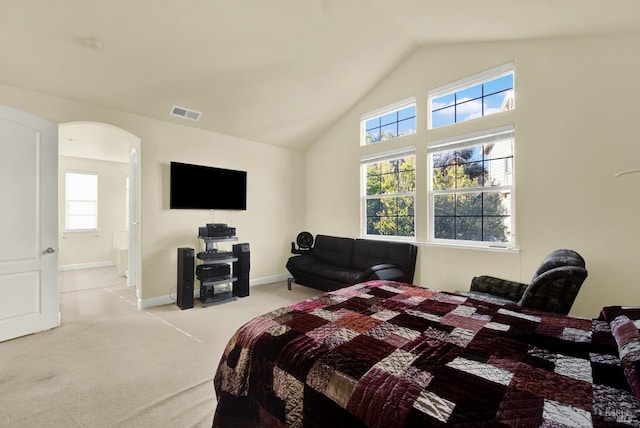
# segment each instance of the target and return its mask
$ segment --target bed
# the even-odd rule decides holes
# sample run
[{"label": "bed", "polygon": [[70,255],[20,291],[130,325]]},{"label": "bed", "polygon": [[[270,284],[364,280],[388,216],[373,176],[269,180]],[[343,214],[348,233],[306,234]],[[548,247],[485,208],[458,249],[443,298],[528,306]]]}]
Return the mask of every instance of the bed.
[{"label": "bed", "polygon": [[362,283],[279,309],[253,319],[240,328],[229,341],[213,377],[217,401],[213,427],[467,427],[471,426],[512,427],[640,427],[640,308],[605,307],[598,319],[584,319],[523,309],[513,305],[501,305],[460,295],[397,282],[380,280]]}]

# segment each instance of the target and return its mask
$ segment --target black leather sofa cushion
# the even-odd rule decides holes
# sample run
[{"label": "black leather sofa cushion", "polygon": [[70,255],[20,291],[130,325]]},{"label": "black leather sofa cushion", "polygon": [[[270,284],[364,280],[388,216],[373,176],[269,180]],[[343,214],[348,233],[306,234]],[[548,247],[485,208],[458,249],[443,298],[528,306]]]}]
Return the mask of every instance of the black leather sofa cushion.
[{"label": "black leather sofa cushion", "polygon": [[385,264],[394,264],[405,273],[412,272],[410,279],[413,280],[413,272],[415,268],[415,254],[407,250],[407,245],[411,244],[397,242],[379,241],[363,239],[356,239],[354,243],[353,259],[352,266],[357,269],[364,270],[369,269],[372,265]]},{"label": "black leather sofa cushion", "polygon": [[359,277],[362,273],[362,270],[346,267],[341,267],[337,268],[337,265],[325,262],[315,255],[310,255],[302,257],[291,257],[291,265],[298,271],[302,273],[312,275],[343,283],[356,283]]},{"label": "black leather sofa cushion", "polygon": [[352,263],[354,248],[354,240],[349,238],[333,237],[322,235],[318,235],[316,238],[313,254],[319,260],[336,266],[345,267],[351,267]]}]

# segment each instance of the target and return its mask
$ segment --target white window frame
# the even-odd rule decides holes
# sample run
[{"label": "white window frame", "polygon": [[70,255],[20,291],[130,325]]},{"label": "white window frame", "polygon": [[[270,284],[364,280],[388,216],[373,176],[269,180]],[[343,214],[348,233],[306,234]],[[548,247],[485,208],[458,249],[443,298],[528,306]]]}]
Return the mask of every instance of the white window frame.
[{"label": "white window frame", "polygon": [[[368,238],[390,240],[411,241],[415,241],[416,231],[416,189],[412,192],[405,192],[390,194],[385,194],[367,195],[367,179],[366,166],[372,163],[389,160],[393,160],[412,157],[417,161],[415,146],[407,147],[383,152],[379,152],[361,157],[361,208],[362,236]],[[370,234],[367,233],[367,200],[379,198],[382,196],[387,197],[413,197],[413,236],[386,235]]]},{"label": "white window frame", "polygon": [[[427,186],[429,210],[428,215],[428,223],[429,227],[428,242],[434,244],[438,244],[450,246],[516,250],[516,218],[515,205],[516,195],[515,176],[516,172],[515,139],[515,129],[512,124],[504,127],[496,128],[435,141],[428,143],[427,176]],[[435,238],[435,212],[434,199],[436,195],[462,193],[500,192],[505,191],[510,192],[510,226],[508,242],[479,241]],[[510,184],[498,186],[443,190],[433,190],[433,155],[437,153],[501,141],[511,139],[513,157]]]},{"label": "white window frame", "polygon": [[[94,172],[66,171],[65,174],[65,232],[96,232],[98,228],[98,174]],[[95,197],[91,197],[82,199],[70,199],[71,190],[69,177],[70,175],[95,177]],[[93,218],[94,227],[87,227],[85,228],[72,226],[74,216],[85,216]],[[72,206],[74,202],[78,202],[85,203],[92,206],[93,210],[93,214],[72,214],[73,209]]]},{"label": "white window frame", "polygon": [[[513,77],[513,84],[510,97],[508,100],[510,107],[506,110],[511,110],[515,108],[515,65],[513,61],[456,81],[428,91],[428,122],[427,120],[428,129],[433,129],[433,101],[443,96],[450,95],[463,90],[498,79],[512,73]],[[455,125],[458,123],[462,123],[468,120],[462,121],[440,126],[434,129]],[[485,117],[488,115],[482,115],[477,118]]]},{"label": "white window frame", "polygon": [[416,111],[415,120],[414,118],[415,127],[414,132],[408,135],[414,135],[417,131],[417,114],[416,97],[411,97],[364,114],[361,116],[360,125],[360,146],[370,146],[381,142],[394,140],[402,137],[406,135],[397,136],[391,139],[375,141],[371,143],[367,143],[366,138],[366,122],[370,120],[390,114],[413,106]]}]

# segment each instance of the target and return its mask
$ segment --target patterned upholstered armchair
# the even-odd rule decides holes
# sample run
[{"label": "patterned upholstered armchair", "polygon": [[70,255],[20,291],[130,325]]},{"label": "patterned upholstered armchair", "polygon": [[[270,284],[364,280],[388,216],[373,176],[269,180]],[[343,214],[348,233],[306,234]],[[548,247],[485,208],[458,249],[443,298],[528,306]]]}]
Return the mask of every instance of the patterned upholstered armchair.
[{"label": "patterned upholstered armchair", "polygon": [[562,314],[568,314],[578,293],[587,275],[584,259],[577,252],[567,249],[557,249],[547,256],[535,273],[530,283],[526,284],[488,276],[482,276],[474,277],[471,284],[470,292],[463,294],[498,303],[517,303],[518,306]]}]

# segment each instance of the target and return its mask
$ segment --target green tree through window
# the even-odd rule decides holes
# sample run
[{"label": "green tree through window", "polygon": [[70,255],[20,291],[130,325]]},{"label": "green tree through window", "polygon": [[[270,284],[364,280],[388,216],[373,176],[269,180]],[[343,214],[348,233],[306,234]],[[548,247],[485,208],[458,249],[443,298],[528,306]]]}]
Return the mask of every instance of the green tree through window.
[{"label": "green tree through window", "polygon": [[415,155],[393,159],[381,160],[365,164],[366,188],[365,202],[366,206],[366,235],[381,235],[407,237],[415,236],[414,208],[415,194]]},{"label": "green tree through window", "polygon": [[510,134],[507,138],[496,138],[492,143],[471,145],[453,150],[436,152],[431,154],[432,172],[432,184],[431,188],[433,238],[437,240],[446,240],[509,243],[512,237],[511,227],[513,154],[512,138]]}]

